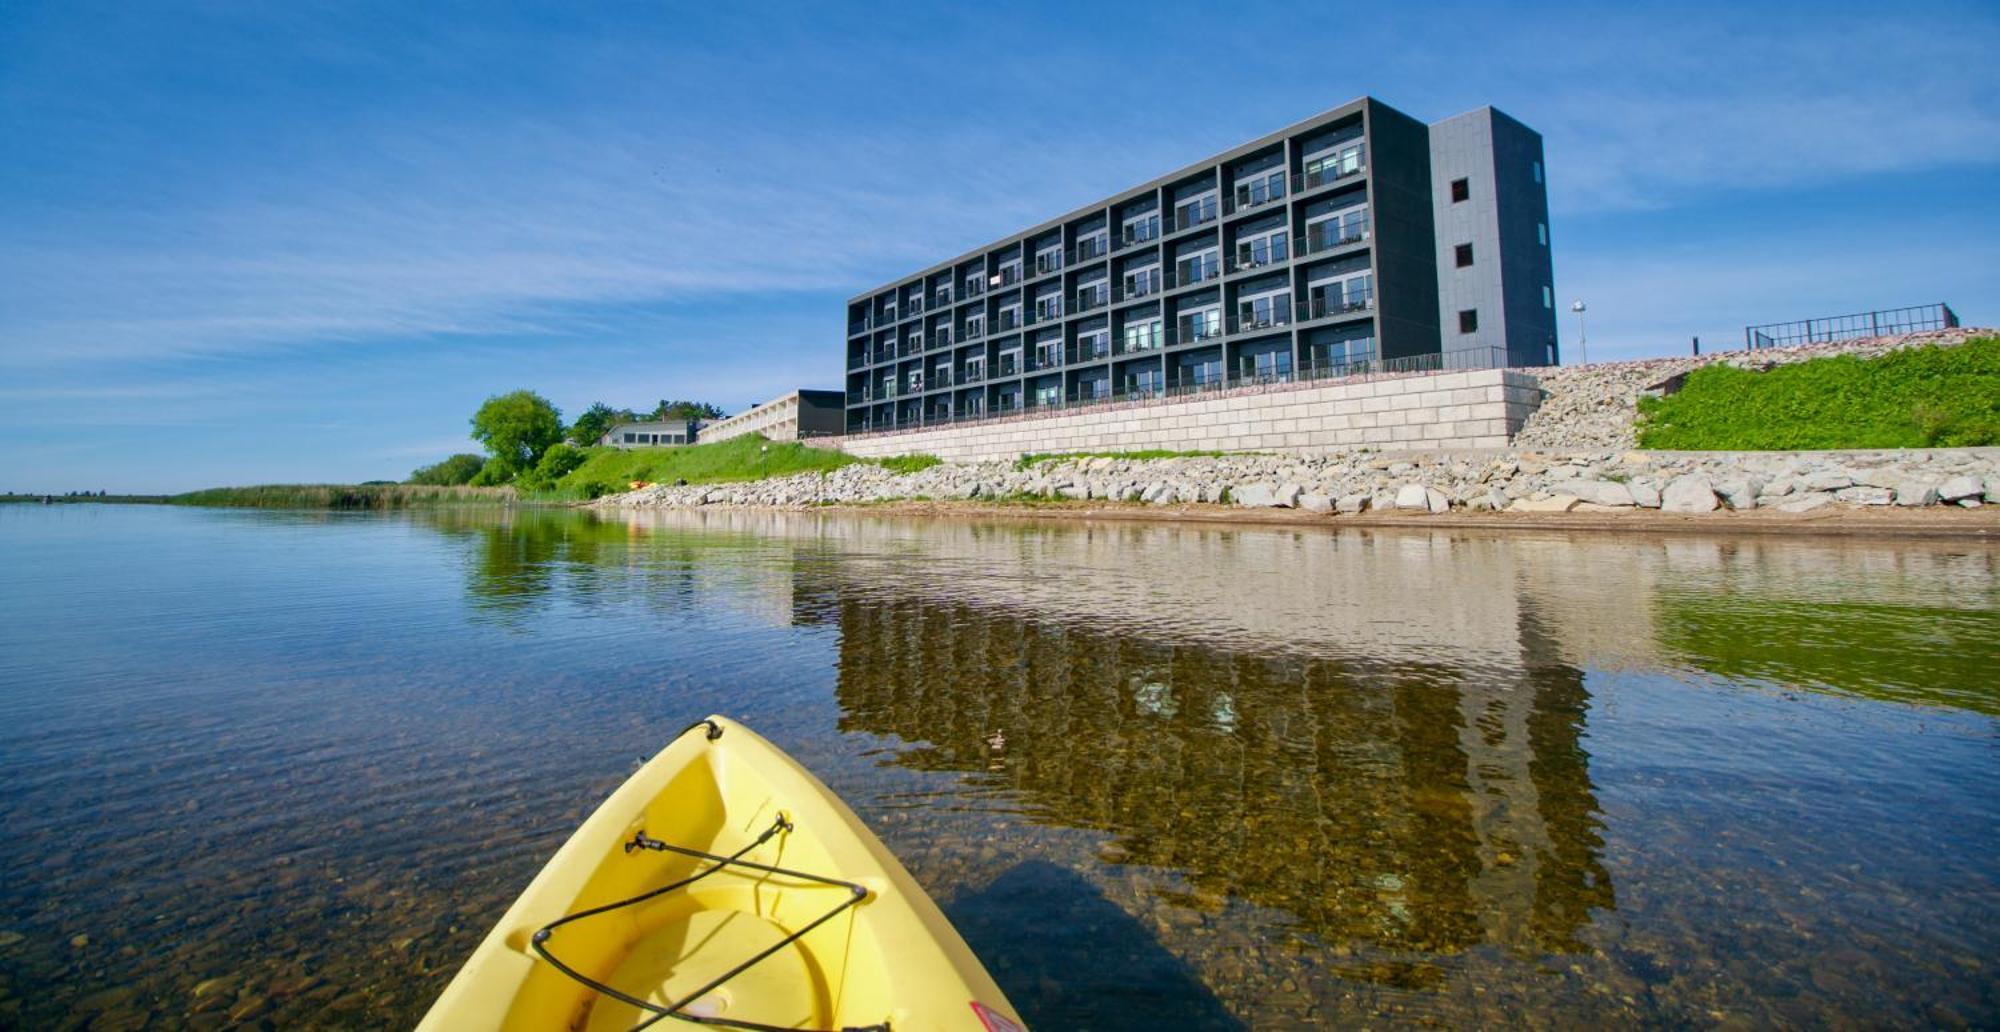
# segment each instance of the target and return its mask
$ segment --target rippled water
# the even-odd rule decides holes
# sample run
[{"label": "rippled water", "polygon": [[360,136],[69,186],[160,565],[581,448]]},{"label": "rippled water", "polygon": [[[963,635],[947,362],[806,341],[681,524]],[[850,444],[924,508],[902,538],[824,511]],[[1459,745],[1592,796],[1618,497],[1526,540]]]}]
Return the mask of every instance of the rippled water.
[{"label": "rippled water", "polygon": [[799,757],[854,805],[937,898],[1027,1018],[1047,1028],[1288,1026],[1321,1022],[1990,1025],[2000,1022],[2000,551],[1976,545],[937,521],[812,514],[662,513],[606,522],[575,513],[344,515],[82,506],[4,507],[0,521],[0,1025],[370,1027],[414,1021],[498,914],[579,819],[678,727],[712,710],[738,716]]}]

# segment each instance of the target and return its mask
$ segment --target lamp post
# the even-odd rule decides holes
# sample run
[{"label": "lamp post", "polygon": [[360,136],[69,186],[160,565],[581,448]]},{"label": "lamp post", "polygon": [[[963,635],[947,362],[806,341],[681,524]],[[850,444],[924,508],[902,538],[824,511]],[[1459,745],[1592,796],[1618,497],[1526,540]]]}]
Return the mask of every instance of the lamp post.
[{"label": "lamp post", "polygon": [[1585,331],[1585,325],[1584,314],[1588,308],[1582,299],[1578,299],[1573,302],[1571,309],[1577,315],[1579,326],[1579,340],[1578,351],[1580,364],[1587,364],[1587,337]]}]

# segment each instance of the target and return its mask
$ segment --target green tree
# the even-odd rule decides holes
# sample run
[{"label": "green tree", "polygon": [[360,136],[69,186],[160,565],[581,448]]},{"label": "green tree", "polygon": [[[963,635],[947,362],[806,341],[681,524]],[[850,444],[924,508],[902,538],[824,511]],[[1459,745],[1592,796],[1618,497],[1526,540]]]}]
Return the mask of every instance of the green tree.
[{"label": "green tree", "polygon": [[486,461],[484,457],[471,453],[459,453],[437,463],[419,468],[413,471],[407,482],[416,485],[428,485],[451,486],[467,484],[477,475]]},{"label": "green tree", "polygon": [[617,409],[598,401],[580,414],[567,432],[567,441],[579,447],[593,447],[616,423],[635,418],[629,410]]},{"label": "green tree", "polygon": [[472,437],[484,444],[493,460],[499,462],[509,477],[534,468],[548,448],[562,440],[563,426],[559,410],[546,399],[529,390],[519,390],[489,398],[471,419]]},{"label": "green tree", "polygon": [[649,418],[654,421],[721,419],[727,414],[719,407],[709,403],[680,400],[676,401],[661,400]]}]

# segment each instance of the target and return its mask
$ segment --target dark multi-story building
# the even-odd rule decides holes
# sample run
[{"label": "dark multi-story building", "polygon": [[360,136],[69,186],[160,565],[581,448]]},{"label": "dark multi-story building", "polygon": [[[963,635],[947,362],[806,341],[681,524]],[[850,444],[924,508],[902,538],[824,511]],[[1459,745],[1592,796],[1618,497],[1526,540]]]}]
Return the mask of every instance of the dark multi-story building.
[{"label": "dark multi-story building", "polygon": [[1541,138],[1524,124],[1488,107],[1428,125],[1371,98],[1363,98],[851,299],[848,305],[846,421],[849,431],[932,424],[1039,407],[1055,407],[1381,369],[1476,368],[1556,363],[1556,326]]}]

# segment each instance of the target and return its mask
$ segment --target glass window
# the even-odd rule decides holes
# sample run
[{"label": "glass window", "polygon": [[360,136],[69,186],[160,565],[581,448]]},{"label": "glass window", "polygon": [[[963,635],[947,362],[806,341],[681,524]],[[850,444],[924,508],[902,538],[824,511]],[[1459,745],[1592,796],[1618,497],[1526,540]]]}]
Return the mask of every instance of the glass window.
[{"label": "glass window", "polygon": [[1455,265],[1461,268],[1471,266],[1473,262],[1473,245],[1469,243],[1464,243],[1455,246]]},{"label": "glass window", "polygon": [[1469,180],[1464,178],[1452,180],[1450,185],[1451,199],[1454,203],[1463,202],[1469,200]]},{"label": "glass window", "polygon": [[1477,332],[1478,326],[1478,318],[1476,309],[1462,310],[1458,313],[1459,332],[1463,334],[1469,334]]},{"label": "glass window", "polygon": [[1548,242],[1548,233],[1546,223],[1538,223],[1538,241],[1543,246],[1547,246]]},{"label": "glass window", "polygon": [[1534,182],[1538,183],[1542,183],[1543,179],[1543,167],[1541,161],[1535,161],[1532,165]]},{"label": "glass window", "polygon": [[1542,287],[1542,296],[1545,309],[1553,309],[1552,288],[1547,286]]}]

